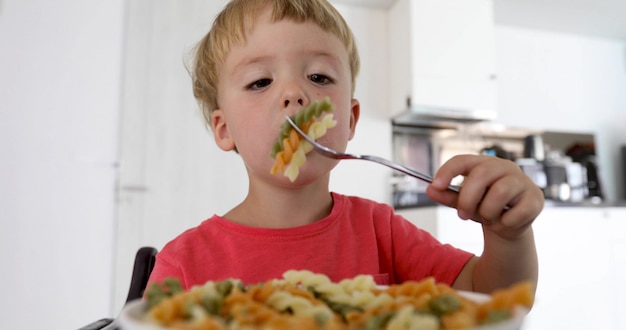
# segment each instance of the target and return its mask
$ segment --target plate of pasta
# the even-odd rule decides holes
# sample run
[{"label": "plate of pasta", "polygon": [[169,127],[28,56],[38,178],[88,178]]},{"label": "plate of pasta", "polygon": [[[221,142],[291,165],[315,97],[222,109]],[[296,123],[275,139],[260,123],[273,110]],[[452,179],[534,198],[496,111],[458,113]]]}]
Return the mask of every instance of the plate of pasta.
[{"label": "plate of pasta", "polygon": [[331,329],[335,330],[380,329],[451,329],[506,330],[519,329],[534,299],[530,283],[520,283],[487,295],[455,290],[447,285],[438,283],[432,278],[383,287],[377,286],[370,275],[361,275],[334,283],[325,275],[303,270],[291,270],[284,273],[282,278],[252,285],[243,285],[239,280],[233,279],[217,282],[211,281],[184,291],[177,279],[167,279],[160,283],[154,283],[146,292],[146,299],[129,302],[118,316],[118,322],[123,330],[158,330],[181,329],[197,330],[212,329]]}]

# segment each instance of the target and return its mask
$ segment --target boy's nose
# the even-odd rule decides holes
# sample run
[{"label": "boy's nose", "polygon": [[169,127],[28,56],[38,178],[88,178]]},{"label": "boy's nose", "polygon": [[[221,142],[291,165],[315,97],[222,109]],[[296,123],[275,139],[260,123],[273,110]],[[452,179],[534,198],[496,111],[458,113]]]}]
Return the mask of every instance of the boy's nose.
[{"label": "boy's nose", "polygon": [[285,108],[289,107],[289,105],[296,105],[303,106],[304,104],[304,102],[302,98],[299,98],[295,99],[286,99],[284,100],[284,104]]},{"label": "boy's nose", "polygon": [[282,105],[285,109],[292,108],[299,109],[303,107],[308,105],[309,101],[303,87],[296,83],[292,83],[287,85],[283,91],[282,100]]}]

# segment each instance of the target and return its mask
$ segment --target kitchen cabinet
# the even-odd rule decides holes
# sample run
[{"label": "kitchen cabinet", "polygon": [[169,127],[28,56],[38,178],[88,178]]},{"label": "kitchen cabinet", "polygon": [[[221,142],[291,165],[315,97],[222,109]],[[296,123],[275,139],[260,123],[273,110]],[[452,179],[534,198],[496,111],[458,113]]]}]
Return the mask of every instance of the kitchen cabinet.
[{"label": "kitchen cabinet", "polygon": [[[626,212],[626,208],[612,207],[546,207],[533,225],[539,260],[539,277],[535,305],[526,320],[523,330],[546,329],[626,329],[626,322],[621,314],[626,308],[626,302],[623,298],[626,294]],[[397,211],[419,227],[427,224],[426,230],[434,234],[439,240],[480,255],[483,247],[481,227],[472,221],[463,221],[458,218],[454,209],[443,207],[429,207],[431,208]]]},{"label": "kitchen cabinet", "polygon": [[492,0],[398,0],[389,8],[390,55],[389,53],[391,92],[391,116],[394,117],[406,111],[410,98],[410,105],[416,113],[423,115],[447,116],[467,118],[478,117],[485,119],[494,119],[496,115],[496,78],[495,67],[493,5]]}]

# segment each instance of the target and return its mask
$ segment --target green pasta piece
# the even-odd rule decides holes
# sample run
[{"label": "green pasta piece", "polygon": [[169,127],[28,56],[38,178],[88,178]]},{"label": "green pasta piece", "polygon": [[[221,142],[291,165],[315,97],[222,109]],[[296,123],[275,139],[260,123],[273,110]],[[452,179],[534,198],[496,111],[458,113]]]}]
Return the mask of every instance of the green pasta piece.
[{"label": "green pasta piece", "polygon": [[[304,108],[296,114],[290,117],[299,127],[315,118],[319,118],[324,112],[329,112],[334,109],[334,105],[330,101],[329,97],[325,97],[324,99],[318,100],[313,102],[308,106]],[[291,127],[288,122],[285,122],[281,125],[281,129],[278,135],[278,139],[273,145],[269,156],[274,159],[277,153],[284,150],[283,140],[288,137]]]},{"label": "green pasta piece", "polygon": [[448,314],[456,311],[461,308],[462,303],[458,297],[451,295],[442,295],[431,300],[430,300],[428,305],[430,309],[435,315],[440,316]]},{"label": "green pasta piece", "polygon": [[364,327],[365,330],[371,330],[384,329],[384,328],[391,319],[396,315],[396,311],[387,311],[387,312],[371,317],[367,322]]},{"label": "green pasta piece", "polygon": [[488,313],[487,318],[484,320],[483,324],[492,324],[497,323],[503,321],[512,317],[511,313],[507,310],[490,310]]},{"label": "green pasta piece", "polygon": [[147,301],[150,308],[157,305],[160,301],[164,299],[172,296],[176,294],[184,291],[181,284],[179,279],[175,278],[165,278],[162,283],[152,283],[150,287],[146,290],[145,295]]}]

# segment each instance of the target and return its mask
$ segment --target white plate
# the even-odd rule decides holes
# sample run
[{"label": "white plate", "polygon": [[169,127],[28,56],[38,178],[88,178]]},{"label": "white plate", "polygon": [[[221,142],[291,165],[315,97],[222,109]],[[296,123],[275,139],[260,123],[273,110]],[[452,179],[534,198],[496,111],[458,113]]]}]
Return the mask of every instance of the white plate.
[{"label": "white plate", "polygon": [[[117,320],[119,325],[122,330],[172,330],[149,322],[145,320],[146,308],[146,302],[140,299],[129,302],[123,309]],[[514,315],[511,319],[491,325],[487,325],[467,330],[519,330],[528,311],[523,308],[519,308],[514,311]],[[472,292],[460,291],[461,294],[469,299],[479,302],[483,302],[489,299],[488,295]]]},{"label": "white plate", "polygon": [[145,320],[146,313],[147,309],[147,302],[141,299],[137,299],[127,303],[122,310],[117,320],[119,326],[121,330],[168,330],[156,324],[151,323]]}]

